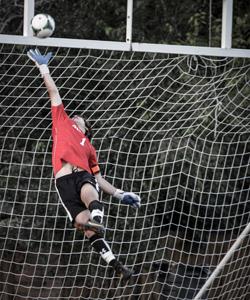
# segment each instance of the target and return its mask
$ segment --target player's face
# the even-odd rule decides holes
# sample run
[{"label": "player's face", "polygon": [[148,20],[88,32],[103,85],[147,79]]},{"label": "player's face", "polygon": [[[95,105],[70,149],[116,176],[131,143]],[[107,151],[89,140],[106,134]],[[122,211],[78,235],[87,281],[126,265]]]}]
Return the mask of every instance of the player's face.
[{"label": "player's face", "polygon": [[84,119],[82,117],[75,115],[77,116],[75,116],[72,118],[73,120],[85,135],[86,131],[86,128]]}]

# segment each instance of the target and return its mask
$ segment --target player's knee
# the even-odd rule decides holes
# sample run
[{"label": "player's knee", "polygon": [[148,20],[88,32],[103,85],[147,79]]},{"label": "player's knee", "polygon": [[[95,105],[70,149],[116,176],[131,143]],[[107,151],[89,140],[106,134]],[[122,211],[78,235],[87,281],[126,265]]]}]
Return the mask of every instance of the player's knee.
[{"label": "player's knee", "polygon": [[96,200],[93,200],[89,205],[90,216],[91,220],[97,221],[98,223],[102,223],[103,221],[103,217],[104,213],[103,209],[103,205],[100,201]]},{"label": "player's knee", "polygon": [[74,227],[78,230],[82,232],[87,238],[90,238],[97,233],[93,232],[95,231],[90,230],[86,230],[85,227],[85,223],[82,223],[74,222]]},{"label": "player's knee", "polygon": [[77,229],[82,231],[83,229],[83,225],[87,223],[90,219],[90,214],[89,210],[85,210],[81,212],[75,217],[75,218],[73,222],[74,227]]}]

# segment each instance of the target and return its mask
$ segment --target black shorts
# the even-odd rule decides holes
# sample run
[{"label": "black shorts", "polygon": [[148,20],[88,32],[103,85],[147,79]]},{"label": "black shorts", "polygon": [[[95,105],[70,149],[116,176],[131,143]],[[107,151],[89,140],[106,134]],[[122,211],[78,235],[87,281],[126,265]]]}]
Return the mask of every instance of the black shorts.
[{"label": "black shorts", "polygon": [[74,222],[75,217],[81,212],[87,209],[84,203],[81,201],[80,194],[81,189],[84,184],[89,183],[99,192],[99,187],[97,182],[94,176],[90,174],[86,171],[82,171],[78,172],[75,172],[61,177],[56,180],[56,189],[63,206],[67,213],[71,222]]}]

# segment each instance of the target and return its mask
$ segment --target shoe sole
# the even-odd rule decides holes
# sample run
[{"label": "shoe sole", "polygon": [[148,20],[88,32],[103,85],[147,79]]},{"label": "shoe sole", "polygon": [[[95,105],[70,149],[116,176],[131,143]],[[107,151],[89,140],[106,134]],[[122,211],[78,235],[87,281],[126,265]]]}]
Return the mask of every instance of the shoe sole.
[{"label": "shoe sole", "polygon": [[87,224],[82,225],[82,229],[86,231],[87,230],[89,230],[99,234],[102,234],[102,236],[105,232],[105,228],[100,224],[94,223],[90,221],[86,223]]},{"label": "shoe sole", "polygon": [[125,281],[129,281],[133,275],[133,272],[131,271],[127,271],[126,274],[124,270],[124,272],[120,271],[121,272],[116,272],[117,276],[121,278],[121,280]]},{"label": "shoe sole", "polygon": [[122,273],[121,276],[120,276],[123,281],[129,281],[131,278],[133,274],[132,273],[126,276],[122,276],[124,275]]}]

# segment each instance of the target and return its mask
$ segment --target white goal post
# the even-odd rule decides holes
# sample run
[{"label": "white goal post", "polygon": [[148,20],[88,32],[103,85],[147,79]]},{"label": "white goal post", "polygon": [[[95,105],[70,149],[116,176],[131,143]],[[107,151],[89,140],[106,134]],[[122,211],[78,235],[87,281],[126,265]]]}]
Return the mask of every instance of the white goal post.
[{"label": "white goal post", "polygon": [[195,297],[194,300],[197,300],[202,299],[204,295],[209,288],[213,283],[219,275],[220,273],[223,269],[228,263],[238,249],[242,243],[246,238],[249,238],[250,228],[250,223],[248,223],[248,224],[244,230],[242,232],[229,250],[217,266],[216,268],[210,276],[208,280],[206,282],[202,287],[198,293]]}]

